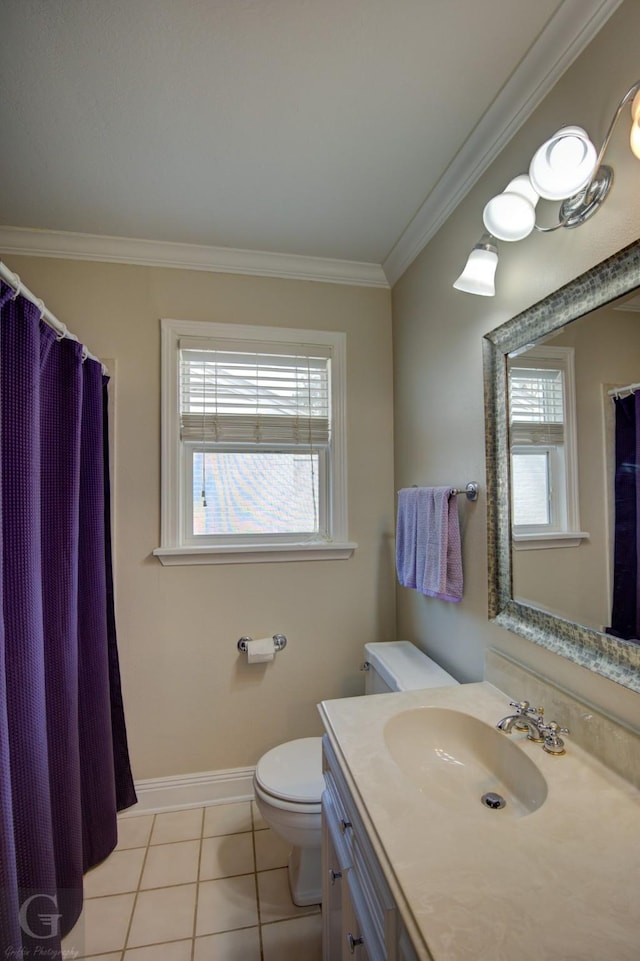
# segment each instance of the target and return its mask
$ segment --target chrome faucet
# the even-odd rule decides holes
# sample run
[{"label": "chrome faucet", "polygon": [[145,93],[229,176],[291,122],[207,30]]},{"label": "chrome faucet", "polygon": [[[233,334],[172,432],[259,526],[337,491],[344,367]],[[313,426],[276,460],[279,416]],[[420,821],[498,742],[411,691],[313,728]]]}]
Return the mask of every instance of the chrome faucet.
[{"label": "chrome faucet", "polygon": [[543,723],[543,708],[531,708],[528,701],[515,702],[511,701],[509,705],[515,708],[514,714],[506,716],[497,723],[496,727],[507,734],[511,734],[514,729],[520,731],[527,731],[527,738],[537,743],[544,743],[544,738],[541,732],[541,727]]}]

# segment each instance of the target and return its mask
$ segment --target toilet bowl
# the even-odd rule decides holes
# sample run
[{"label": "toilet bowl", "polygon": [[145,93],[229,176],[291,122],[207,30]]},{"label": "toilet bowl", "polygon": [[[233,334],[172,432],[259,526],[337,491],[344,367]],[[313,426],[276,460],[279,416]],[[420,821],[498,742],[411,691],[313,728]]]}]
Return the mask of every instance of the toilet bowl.
[{"label": "toilet bowl", "polygon": [[[321,799],[324,788],[322,769],[322,740],[319,736],[289,741],[270,750],[259,760],[254,773],[254,793],[258,808],[268,826],[292,846],[287,867],[292,900],[299,905],[319,904],[322,899],[321,856]],[[458,684],[456,680],[409,641],[369,643],[365,645],[366,694],[371,694]]]},{"label": "toilet bowl", "polygon": [[288,867],[289,882],[294,903],[304,905],[320,903],[321,897],[320,885],[321,825],[321,796],[324,789],[322,770],[322,740],[319,736],[294,740],[280,745],[267,752],[257,764],[254,776],[254,789],[256,803],[266,823],[281,837],[291,845]]}]

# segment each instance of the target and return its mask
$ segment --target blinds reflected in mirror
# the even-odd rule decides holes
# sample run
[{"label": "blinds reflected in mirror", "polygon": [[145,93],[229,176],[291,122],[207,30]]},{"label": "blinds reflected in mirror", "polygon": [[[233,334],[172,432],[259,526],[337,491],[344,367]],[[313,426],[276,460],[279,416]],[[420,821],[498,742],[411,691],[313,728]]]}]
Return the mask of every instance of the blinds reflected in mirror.
[{"label": "blinds reflected in mirror", "polygon": [[562,443],[564,438],[564,378],[562,369],[553,369],[510,367],[509,372],[510,424],[512,444],[521,444]]}]

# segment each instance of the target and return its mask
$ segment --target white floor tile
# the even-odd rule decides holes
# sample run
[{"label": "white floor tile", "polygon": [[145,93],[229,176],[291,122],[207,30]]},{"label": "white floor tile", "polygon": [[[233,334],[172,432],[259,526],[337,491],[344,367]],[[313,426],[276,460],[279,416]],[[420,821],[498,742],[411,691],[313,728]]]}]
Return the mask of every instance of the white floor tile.
[{"label": "white floor tile", "polygon": [[135,894],[124,894],[85,900],[81,918],[64,940],[64,948],[67,956],[80,958],[90,955],[107,953],[121,950],[124,946],[135,898]]},{"label": "white floor tile", "polygon": [[250,875],[200,882],[196,928],[196,936],[216,933],[246,927],[256,926],[258,922],[257,903],[255,885],[255,875]]},{"label": "white floor tile", "polygon": [[153,845],[161,843],[194,839],[200,838],[202,830],[202,818],[204,811],[200,808],[179,811],[167,812],[156,815],[150,842]]},{"label": "white floor tile", "polygon": [[203,836],[207,837],[252,831],[251,808],[250,801],[208,806],[205,810]]},{"label": "white floor tile", "polygon": [[145,847],[148,843],[154,818],[154,815],[140,815],[127,818],[118,818],[117,824],[118,832],[118,839],[117,850],[130,848]]},{"label": "white floor tile", "polygon": [[261,923],[267,923],[319,912],[319,905],[312,905],[303,907],[295,905],[292,901],[289,886],[287,868],[257,873],[260,916]]},{"label": "white floor tile", "polygon": [[270,829],[260,831],[255,833],[256,865],[258,872],[287,866],[289,855],[291,846]]},{"label": "white floor tile", "polygon": [[[127,950],[124,955],[124,961],[191,961],[192,953],[192,940],[177,941],[137,948]],[[95,961],[103,961],[102,957]]]},{"label": "white floor tile", "polygon": [[269,924],[262,926],[262,933],[264,956],[265,961],[322,961],[322,930],[321,915],[318,914]]},{"label": "white floor tile", "polygon": [[257,927],[253,927],[196,938],[193,961],[261,961],[259,932]]},{"label": "white floor tile", "polygon": [[148,852],[140,885],[141,889],[149,889],[197,882],[200,845],[200,840],[191,840],[150,846]]},{"label": "white floor tile", "polygon": [[290,847],[264,823],[255,802],[246,801],[118,819],[118,846],[108,859],[85,876],[85,905],[80,921],[63,943],[67,958],[77,961],[215,961],[263,961],[322,961],[320,906],[298,907],[291,900],[286,867]]},{"label": "white floor tile", "polygon": [[190,884],[140,892],[137,898],[127,945],[128,948],[188,938],[193,935],[193,926],[196,901],[196,884]]},{"label": "white floor tile", "polygon": [[204,838],[202,842],[202,849],[200,869],[200,880],[208,880],[252,873],[255,871],[252,833],[232,834],[219,837]]},{"label": "white floor tile", "polygon": [[141,848],[114,850],[104,862],[87,872],[84,877],[84,898],[90,898],[137,891],[146,849]]}]

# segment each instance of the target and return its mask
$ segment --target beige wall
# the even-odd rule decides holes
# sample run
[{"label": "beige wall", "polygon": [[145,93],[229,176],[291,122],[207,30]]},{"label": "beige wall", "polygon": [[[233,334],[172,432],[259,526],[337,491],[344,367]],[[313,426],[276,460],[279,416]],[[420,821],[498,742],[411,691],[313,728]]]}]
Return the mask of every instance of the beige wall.
[{"label": "beige wall", "polygon": [[[267,749],[284,740],[321,733],[315,705],[321,699],[361,693],[364,685],[359,669],[364,641],[393,639],[395,627],[394,575],[390,550],[393,516],[391,320],[388,290],[217,274],[10,256],[1,258],[98,356],[115,359],[115,564],[117,623],[128,729],[135,779],[249,766]],[[347,333],[349,514],[351,538],[360,545],[350,560],[164,568],[150,553],[159,545],[160,411],[160,317],[338,330]],[[236,649],[241,635],[258,637],[277,632],[287,635],[289,644],[272,664],[248,666]]]},{"label": "beige wall", "polygon": [[[481,335],[640,235],[640,165],[630,157],[621,126],[611,150],[617,180],[606,206],[584,227],[502,246],[496,299],[488,300],[453,291],[451,285],[480,232],[483,203],[526,166],[536,147],[564,121],[582,123],[601,140],[618,98],[638,76],[636,41],[640,27],[640,5],[628,0],[470,194],[394,289],[396,478],[392,468],[392,362],[390,299],[386,291],[316,283],[12,256],[2,258],[97,355],[116,359],[115,563],[119,641],[130,743],[136,779],[250,765],[269,747],[287,738],[320,733],[315,705],[320,699],[361,693],[360,650],[366,640],[409,636],[463,681],[482,678],[485,647],[495,646],[631,723],[638,718],[638,696],[488,623]],[[360,546],[350,561],[164,568],[150,554],[159,542],[159,317],[343,330],[348,336],[348,435],[350,535]],[[446,604],[399,588],[397,626],[395,622],[393,553],[394,489],[409,484],[462,484],[478,479],[483,489],[476,505],[460,498],[466,591],[461,605]],[[235,648],[241,634],[260,636],[277,631],[287,634],[290,644],[271,666],[248,668]]]},{"label": "beige wall", "polygon": [[[396,448],[396,485],[461,483],[485,478],[481,336],[640,235],[640,164],[628,150],[629,113],[619,125],[609,153],[617,177],[609,200],[591,221],[576,230],[560,230],[548,235],[536,234],[517,244],[501,244],[496,298],[482,298],[452,290],[451,286],[482,231],[482,208],[515,175],[526,170],[536,148],[565,122],[583,124],[600,144],[618,101],[640,74],[636,42],[640,29],[640,4],[627,0],[482,178],[393,290]],[[628,722],[638,724],[640,697],[488,622],[487,595],[486,502],[482,493],[477,504],[461,503],[465,594],[459,606],[438,601],[398,588],[398,635],[411,637],[463,681],[482,678],[485,648],[493,645]],[[540,204],[538,219],[549,223],[552,211]]]}]

